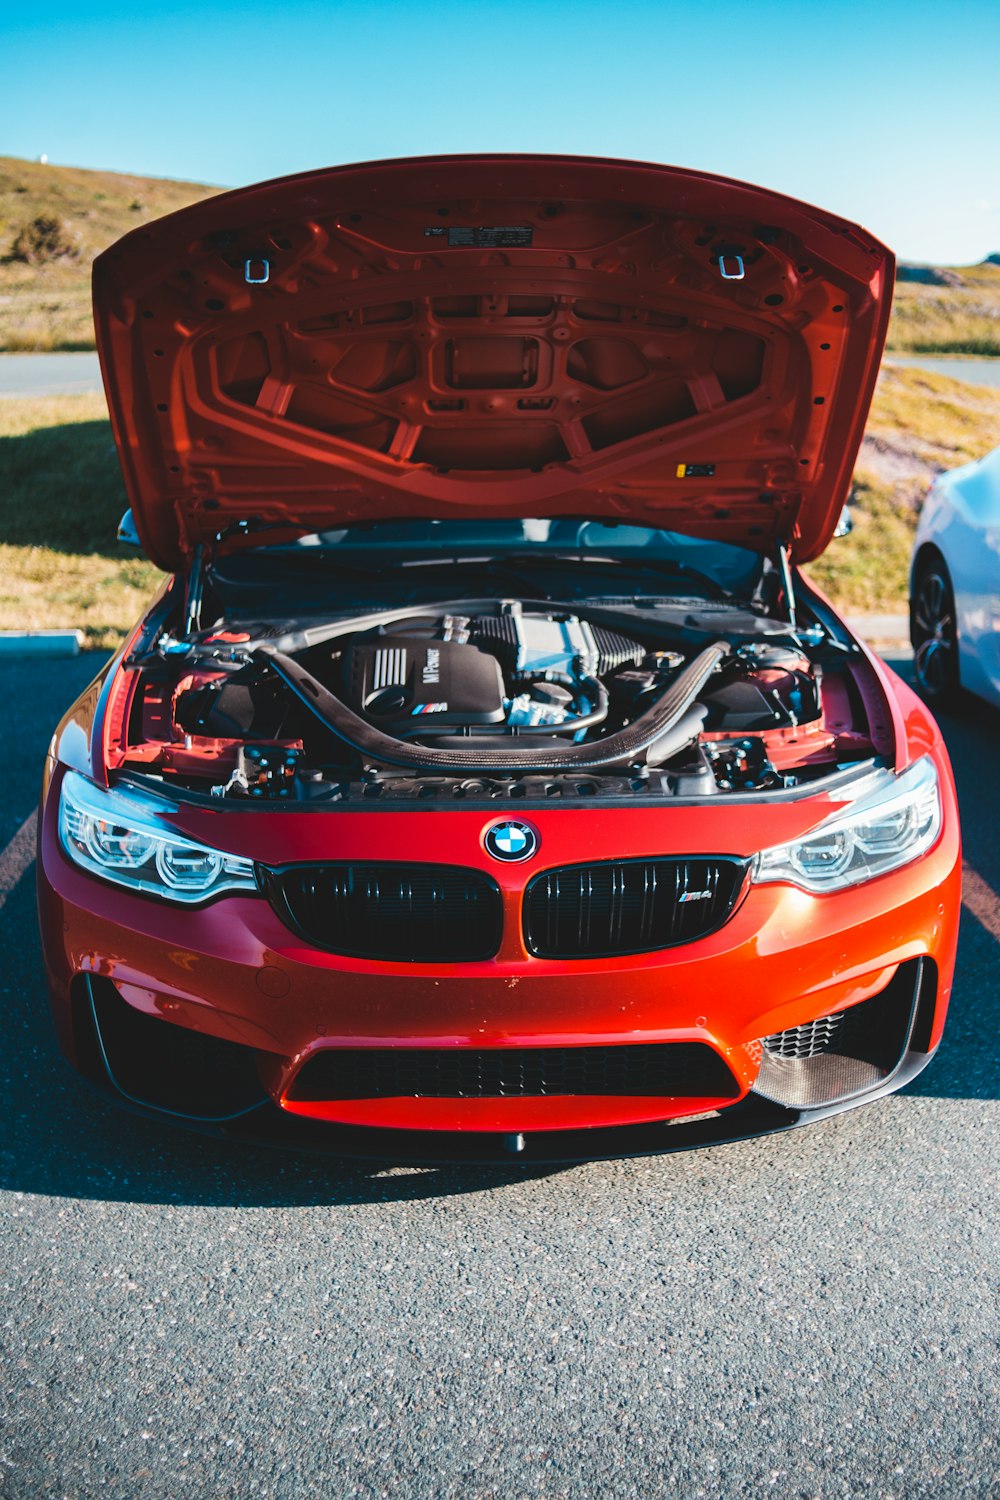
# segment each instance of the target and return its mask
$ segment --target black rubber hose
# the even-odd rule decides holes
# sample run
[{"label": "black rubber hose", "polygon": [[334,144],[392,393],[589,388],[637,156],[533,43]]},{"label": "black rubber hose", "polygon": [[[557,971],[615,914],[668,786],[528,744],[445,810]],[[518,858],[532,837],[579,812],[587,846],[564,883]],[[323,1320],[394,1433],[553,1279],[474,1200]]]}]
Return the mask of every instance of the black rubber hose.
[{"label": "black rubber hose", "polygon": [[[581,731],[600,726],[607,718],[610,702],[607,690],[597,678],[586,676],[575,679],[566,674],[550,671],[540,680],[561,682],[573,690],[578,696],[586,699],[594,705],[585,714],[569,715],[559,723],[543,723],[513,726],[513,735],[509,726],[503,723],[492,726],[477,726],[473,738],[505,735],[509,738],[519,738],[523,736],[562,736],[575,735]],[[452,734],[447,736],[434,736],[435,743],[456,742],[464,736]],[[413,732],[427,736],[427,727]],[[525,684],[527,690],[530,686],[530,681]]]},{"label": "black rubber hose", "polygon": [[[546,674],[544,680],[562,683],[593,705],[586,714],[569,717],[556,727],[561,734],[577,734],[581,731],[599,726],[606,720],[610,704],[608,692],[603,683],[598,678],[582,675],[575,680],[568,674],[551,671]],[[542,731],[553,726],[526,726]]]},{"label": "black rubber hose", "polygon": [[510,741],[502,748],[445,749],[407,744],[375,728],[349,708],[295,660],[269,646],[259,646],[253,657],[269,664],[316,716],[346,743],[378,762],[412,768],[425,772],[510,772],[523,766],[542,771],[606,768],[642,760],[646,751],[675,727],[693,704],[710,675],[729,654],[729,644],[719,640],[700,652],[649,709],[628,727],[593,743],[527,746]]},{"label": "black rubber hose", "polygon": [[[673,726],[667,729],[645,751],[645,764],[650,767],[657,767],[662,765],[694,742],[702,729],[709,710],[705,705],[696,702],[687,709]],[[457,749],[464,747],[470,749],[493,748],[495,741],[482,732],[470,736],[452,735],[436,736],[433,742],[436,747]],[[525,752],[533,758],[559,741],[549,727],[550,738],[549,745],[530,744],[524,747]]]}]

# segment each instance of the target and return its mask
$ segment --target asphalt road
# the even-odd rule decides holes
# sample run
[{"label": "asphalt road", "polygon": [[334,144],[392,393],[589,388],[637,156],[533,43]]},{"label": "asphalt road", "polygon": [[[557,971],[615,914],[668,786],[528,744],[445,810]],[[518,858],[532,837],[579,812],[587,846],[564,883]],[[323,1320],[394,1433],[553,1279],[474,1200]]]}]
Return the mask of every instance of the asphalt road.
[{"label": "asphalt road", "polygon": [[103,391],[97,352],[58,352],[54,353],[33,353],[0,354],[0,397],[64,395]]},{"label": "asphalt road", "polygon": [[[89,352],[34,353],[0,354],[0,397],[56,395],[103,391],[97,354]],[[887,359],[888,364],[912,364],[936,370],[958,380],[993,386],[1000,385],[1000,358],[924,359],[900,356]]]},{"label": "asphalt road", "polygon": [[[3,1239],[0,1249],[0,1494],[4,1497],[513,1497],[844,1497],[991,1496],[1000,1492],[997,1383],[997,1173],[1000,916],[1000,715],[975,705],[946,721],[963,806],[970,873],[958,978],[946,1042],[931,1068],[903,1094],[795,1134],[676,1156],[545,1171],[383,1168],[228,1148],[135,1121],[85,1094],[56,1055],[43,996],[30,870],[0,886]],[[1,846],[9,849],[35,798],[38,766],[57,713],[86,682],[94,661],[84,658],[34,667],[0,664]]]}]

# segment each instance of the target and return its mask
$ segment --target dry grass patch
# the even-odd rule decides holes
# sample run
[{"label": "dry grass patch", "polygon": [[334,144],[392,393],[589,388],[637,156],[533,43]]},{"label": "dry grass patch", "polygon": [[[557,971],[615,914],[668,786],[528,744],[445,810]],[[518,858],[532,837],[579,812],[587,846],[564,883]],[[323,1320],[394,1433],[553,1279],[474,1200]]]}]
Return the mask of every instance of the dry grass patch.
[{"label": "dry grass patch", "polygon": [[[90,291],[91,266],[95,256],[131,229],[214,194],[219,190],[203,185],[38,163],[0,156],[0,350],[15,351],[90,349],[95,347]],[[40,222],[54,226],[46,236],[37,229]]]},{"label": "dry grass patch", "polygon": [[983,264],[957,269],[963,285],[953,287],[931,286],[908,282],[897,283],[887,345],[890,351],[932,355],[953,353],[986,356],[1000,356],[1000,266]]},{"label": "dry grass patch", "polygon": [[855,527],[849,538],[832,542],[825,553],[805,570],[844,610],[861,612],[902,613],[907,609],[909,562],[913,539],[923,500],[936,474],[983,456],[1000,443],[1000,390],[968,385],[937,374],[904,367],[891,367],[881,373],[850,498]]}]

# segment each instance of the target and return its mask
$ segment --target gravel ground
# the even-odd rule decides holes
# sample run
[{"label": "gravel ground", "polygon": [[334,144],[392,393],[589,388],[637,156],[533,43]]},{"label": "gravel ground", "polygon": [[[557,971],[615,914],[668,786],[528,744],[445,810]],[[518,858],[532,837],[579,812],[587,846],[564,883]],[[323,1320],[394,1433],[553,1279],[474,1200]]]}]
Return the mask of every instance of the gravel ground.
[{"label": "gravel ground", "polygon": [[[995,760],[1000,717],[978,705],[948,719],[977,901],[964,919],[959,974],[945,1048],[907,1092],[802,1132],[690,1154],[549,1171],[385,1168],[226,1147],[138,1122],[89,1096],[55,1054],[44,1001],[29,872],[0,908],[3,969],[2,1261],[0,1265],[0,1494],[4,1497],[543,1497],[992,1496],[1000,1492],[996,1345],[998,1080],[993,1049],[1000,1019],[1000,792],[984,772]],[[80,659],[36,667],[0,665],[8,773],[0,842],[8,841],[32,808],[39,761],[57,713],[83,684],[94,664]]]}]

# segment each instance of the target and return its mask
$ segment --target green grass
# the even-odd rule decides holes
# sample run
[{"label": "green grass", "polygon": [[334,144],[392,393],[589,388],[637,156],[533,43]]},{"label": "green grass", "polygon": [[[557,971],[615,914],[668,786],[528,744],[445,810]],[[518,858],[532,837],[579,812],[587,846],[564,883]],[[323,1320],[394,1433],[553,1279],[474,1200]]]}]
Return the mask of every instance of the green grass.
[{"label": "green grass", "polygon": [[117,523],[127,504],[103,396],[0,400],[0,629],[80,628],[88,646],[108,650],[117,646],[163,577],[159,570],[143,559],[124,555],[115,540]]},{"label": "green grass", "polygon": [[854,529],[848,538],[834,540],[823,555],[803,569],[839,607],[847,612],[885,614],[903,613],[907,600],[909,559],[919,510],[899,501],[891,487],[860,473],[855,476],[850,500]]},{"label": "green grass", "polygon": [[[0,400],[0,629],[81,627],[89,646],[109,650],[118,644],[163,578],[155,566],[122,550],[115,541],[116,526],[127,503],[103,398],[97,395]],[[835,542],[807,571],[844,609],[887,613],[905,609],[908,560],[920,504],[928,484],[927,463],[948,467],[981,455],[1000,442],[1000,393],[903,367],[883,372],[868,428],[869,435],[890,444],[893,473],[878,472],[879,454],[869,455],[856,475],[852,500],[856,529],[849,538]]]}]

